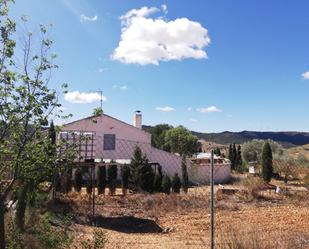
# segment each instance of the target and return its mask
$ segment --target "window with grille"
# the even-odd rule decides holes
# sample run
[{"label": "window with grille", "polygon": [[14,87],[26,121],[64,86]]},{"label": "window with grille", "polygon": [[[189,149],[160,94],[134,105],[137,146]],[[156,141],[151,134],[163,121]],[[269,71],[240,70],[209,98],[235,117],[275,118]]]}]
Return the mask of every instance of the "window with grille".
[{"label": "window with grille", "polygon": [[116,138],[115,134],[104,134],[104,142],[103,146],[104,150],[115,150],[115,144],[116,146],[115,141]]}]

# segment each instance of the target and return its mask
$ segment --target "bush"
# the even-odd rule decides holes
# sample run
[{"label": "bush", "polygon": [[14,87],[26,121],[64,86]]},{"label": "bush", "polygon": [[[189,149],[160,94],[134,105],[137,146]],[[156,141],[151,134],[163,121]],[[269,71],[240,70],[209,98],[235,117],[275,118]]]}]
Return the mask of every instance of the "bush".
[{"label": "bush", "polygon": [[177,173],[176,172],[172,179],[171,184],[172,189],[174,193],[180,193],[181,185],[181,181]]},{"label": "bush", "polygon": [[151,165],[147,163],[147,164],[140,165],[139,170],[138,168],[139,180],[139,185],[141,189],[148,192],[152,192],[153,190],[154,176],[155,178],[154,173]]},{"label": "bush", "polygon": [[76,192],[80,192],[82,188],[82,173],[80,169],[79,168],[77,169],[76,170],[74,174],[74,188]]},{"label": "bush", "polygon": [[69,171],[65,172],[62,176],[61,181],[62,190],[64,194],[65,193],[67,194],[72,191],[73,184],[72,181],[72,175],[71,171]]},{"label": "bush", "polygon": [[154,191],[159,192],[163,191],[162,190],[162,176],[160,174],[156,174],[154,180],[153,187]]},{"label": "bush", "polygon": [[86,191],[88,195],[92,194],[93,188],[93,181],[91,176],[90,173],[87,179],[86,190]]},{"label": "bush", "polygon": [[130,167],[127,165],[123,165],[121,168],[122,185],[122,189],[124,196],[126,193],[128,188],[130,173]]},{"label": "bush", "polygon": [[171,182],[170,177],[166,175],[165,175],[162,180],[162,191],[166,194],[170,194]]},{"label": "bush", "polygon": [[108,166],[108,172],[107,170],[108,176],[108,182],[110,193],[110,195],[115,195],[116,189],[117,173],[118,169],[116,164],[112,164]]},{"label": "bush", "polygon": [[188,191],[189,182],[188,175],[186,161],[186,157],[184,156],[183,155],[181,167],[182,169],[182,184],[183,190],[186,194]]},{"label": "bush", "polygon": [[103,166],[99,166],[97,170],[97,180],[98,194],[100,195],[105,193],[105,189],[107,184],[106,177],[106,168],[104,164]]}]

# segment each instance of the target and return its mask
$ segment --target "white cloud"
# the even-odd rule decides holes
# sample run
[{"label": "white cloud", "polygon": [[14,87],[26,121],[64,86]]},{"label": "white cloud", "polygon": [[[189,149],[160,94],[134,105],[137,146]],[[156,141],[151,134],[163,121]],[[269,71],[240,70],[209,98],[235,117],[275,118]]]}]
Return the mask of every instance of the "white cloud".
[{"label": "white cloud", "polygon": [[189,107],[188,106],[187,111],[192,111],[193,108],[191,107]]},{"label": "white cloud", "polygon": [[308,72],[304,72],[302,75],[302,78],[305,80],[309,80],[309,71],[306,71]]},{"label": "white cloud", "polygon": [[167,6],[168,5],[165,4],[161,5],[162,10],[165,15],[169,13],[168,12]]},{"label": "white cloud", "polygon": [[125,85],[119,85],[121,86],[117,85],[113,85],[114,90],[115,89],[118,89],[124,91],[128,90],[128,87]]},{"label": "white cloud", "polygon": [[192,122],[196,122],[194,123],[198,122],[198,120],[193,118],[190,118],[189,121]]},{"label": "white cloud", "polygon": [[97,21],[98,20],[98,16],[96,15],[92,17],[87,16],[83,14],[81,14],[80,17],[80,21],[82,22],[86,21],[91,22]]},{"label": "white cloud", "polygon": [[217,112],[221,112],[223,111],[215,106],[209,106],[211,107],[207,107],[197,108],[197,111],[203,113],[210,113]]},{"label": "white cloud", "polygon": [[[136,64],[145,65],[150,64],[159,65],[159,61],[181,60],[187,58],[192,58],[197,59],[208,58],[204,48],[210,43],[210,39],[208,35],[208,30],[199,23],[185,18],[179,18],[171,21],[165,20],[161,17],[152,18],[148,16],[160,11],[160,9],[152,7],[143,7],[139,9],[132,9],[124,15],[120,17],[122,27],[121,34],[121,38],[117,48],[114,51],[111,58],[127,64]],[[162,4],[162,10],[163,14],[167,14],[167,6]]]},{"label": "white cloud", "polygon": [[[74,92],[70,92],[66,93],[64,97],[67,102],[74,103],[85,104],[101,101],[101,96],[100,94],[95,92],[91,93],[81,93],[78,91],[72,91]],[[104,96],[102,96],[102,100],[107,102],[107,98]]]},{"label": "white cloud", "polygon": [[164,106],[166,107],[157,107],[155,108],[157,111],[168,112],[172,112],[176,110],[174,108],[169,106]]},{"label": "white cloud", "polygon": [[102,73],[108,69],[106,68],[99,68],[98,71],[100,73]]}]

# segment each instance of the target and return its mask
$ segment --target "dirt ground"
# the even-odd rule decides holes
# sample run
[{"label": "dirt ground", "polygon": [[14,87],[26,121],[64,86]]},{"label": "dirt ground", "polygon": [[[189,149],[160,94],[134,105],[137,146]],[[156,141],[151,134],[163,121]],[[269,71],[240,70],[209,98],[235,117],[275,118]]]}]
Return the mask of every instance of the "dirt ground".
[{"label": "dirt ground", "polygon": [[[74,193],[69,196],[69,201],[74,204],[73,211],[79,219],[72,227],[75,238],[71,248],[82,248],[80,242],[93,239],[94,230],[101,230],[105,232],[108,240],[105,248],[134,248],[138,249],[145,248],[208,248],[210,233],[209,190],[206,186],[190,189],[189,194],[171,195],[167,196],[163,194],[128,194],[125,198],[121,194],[121,190],[117,189],[117,195],[113,197],[107,196],[97,197],[95,211],[96,215],[95,226],[89,225],[87,215],[91,216],[91,209],[86,193],[78,194]],[[225,196],[216,200],[215,230],[217,245],[227,243],[226,237],[230,236],[231,232],[240,232],[247,236],[251,233],[256,234],[265,241],[275,242],[278,246],[282,240],[292,236],[299,236],[304,242],[303,248],[309,248],[309,192],[302,192],[301,196],[294,199],[275,194],[265,194],[265,198],[247,201],[234,195],[230,196]]]}]

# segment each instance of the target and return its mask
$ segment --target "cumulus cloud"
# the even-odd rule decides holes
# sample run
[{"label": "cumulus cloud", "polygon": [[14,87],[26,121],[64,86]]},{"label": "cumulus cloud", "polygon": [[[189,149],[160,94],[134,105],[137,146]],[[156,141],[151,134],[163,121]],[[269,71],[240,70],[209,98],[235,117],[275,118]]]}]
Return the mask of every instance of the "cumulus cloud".
[{"label": "cumulus cloud", "polygon": [[171,112],[175,111],[175,108],[168,106],[164,106],[166,107],[156,107],[157,112],[158,111],[167,112]]},{"label": "cumulus cloud", "polygon": [[81,14],[80,17],[80,21],[83,22],[88,21],[89,22],[93,22],[98,20],[98,16],[96,15],[92,17],[86,16],[85,14]]},{"label": "cumulus cloud", "polygon": [[187,111],[192,111],[193,108],[191,107],[189,107],[188,106]]},{"label": "cumulus cloud", "polygon": [[210,113],[217,112],[221,112],[223,111],[215,106],[211,106],[209,107],[205,107],[197,108],[197,111],[203,113]]},{"label": "cumulus cloud", "polygon": [[184,18],[179,18],[169,21],[161,16],[155,17],[149,17],[158,12],[167,14],[167,6],[162,4],[161,9],[153,7],[143,7],[139,9],[132,9],[124,15],[120,17],[122,29],[120,41],[117,47],[112,54],[112,59],[128,64],[136,64],[145,65],[150,64],[159,65],[159,61],[181,60],[187,58],[192,58],[197,59],[208,58],[204,49],[210,42],[207,29],[203,27],[200,23]]},{"label": "cumulus cloud", "polygon": [[309,80],[309,71],[306,71],[308,72],[304,72],[302,75],[302,78],[305,80]]},{"label": "cumulus cloud", "polygon": [[[74,92],[70,92],[66,93],[64,97],[67,102],[74,103],[85,104],[101,101],[101,96],[100,94],[95,92],[91,93],[85,93],[77,91],[72,91]],[[107,102],[107,98],[104,96],[102,96],[102,100]]]}]

